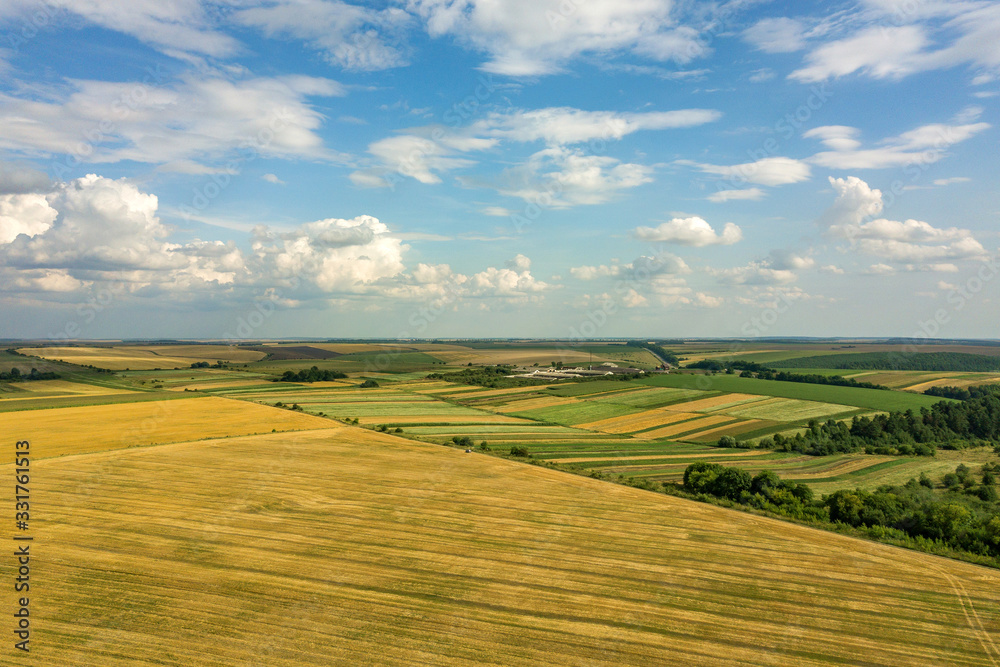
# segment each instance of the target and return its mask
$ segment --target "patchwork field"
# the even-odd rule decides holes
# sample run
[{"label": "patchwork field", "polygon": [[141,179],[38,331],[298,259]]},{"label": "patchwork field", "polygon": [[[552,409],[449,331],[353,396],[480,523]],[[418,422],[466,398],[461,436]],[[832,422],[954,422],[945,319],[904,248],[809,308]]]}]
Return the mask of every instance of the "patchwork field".
[{"label": "patchwork field", "polygon": [[289,411],[215,397],[201,397],[182,400],[152,401],[127,405],[114,404],[0,413],[0,431],[31,442],[33,455],[37,459],[172,442],[280,431],[336,428],[341,425],[333,421]]},{"label": "patchwork field", "polygon": [[54,347],[32,348],[22,348],[17,351],[26,355],[53,360],[59,360],[78,365],[89,365],[114,370],[147,370],[159,368],[189,367],[193,363],[204,361],[214,362],[219,360],[243,363],[256,361],[264,357],[263,353],[231,346],[215,345],[185,345],[179,346]]},{"label": "patchwork field", "polygon": [[[46,506],[33,522],[44,562],[43,585],[32,592],[32,664],[107,667],[154,664],[255,665],[461,664],[490,665],[740,665],[843,664],[988,665],[1000,657],[1000,575],[991,570],[553,471],[347,427],[114,451],[33,462],[33,492]],[[0,577],[11,580],[13,559],[0,559]]]}]

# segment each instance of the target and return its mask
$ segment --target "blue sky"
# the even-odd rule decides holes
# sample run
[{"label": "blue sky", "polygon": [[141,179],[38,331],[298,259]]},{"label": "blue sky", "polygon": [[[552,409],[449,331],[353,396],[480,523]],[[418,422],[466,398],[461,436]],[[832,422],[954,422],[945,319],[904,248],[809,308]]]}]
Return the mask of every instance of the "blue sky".
[{"label": "blue sky", "polygon": [[996,338],[999,213],[996,108],[1000,85],[1000,3],[979,1],[863,0],[856,2],[693,2],[662,0],[416,0],[359,4],[320,0],[128,1],[6,0],[0,6],[0,322],[0,337],[83,338],[183,337],[734,336],[912,336]]}]

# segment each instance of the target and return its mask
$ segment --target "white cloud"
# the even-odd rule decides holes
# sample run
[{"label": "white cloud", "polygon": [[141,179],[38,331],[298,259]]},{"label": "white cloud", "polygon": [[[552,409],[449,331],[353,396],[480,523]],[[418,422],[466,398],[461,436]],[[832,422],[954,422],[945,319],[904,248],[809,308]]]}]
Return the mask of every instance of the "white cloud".
[{"label": "white cloud", "polygon": [[773,79],[777,76],[773,69],[767,68],[760,68],[752,72],[749,77],[748,80],[753,83],[762,83]]},{"label": "white cloud", "polygon": [[763,19],[744,31],[743,38],[758,49],[767,53],[786,53],[801,50],[805,45],[805,28],[802,22],[794,19],[781,17]]},{"label": "white cloud", "polygon": [[262,180],[274,184],[280,185],[284,185],[287,183],[272,173],[267,173],[261,176]]},{"label": "white cloud", "polygon": [[971,123],[961,125],[933,124],[925,125],[896,136],[882,140],[880,148],[860,149],[860,142],[853,138],[858,134],[857,129],[843,126],[824,126],[806,132],[803,136],[818,139],[835,150],[818,153],[808,159],[809,162],[833,169],[876,169],[917,164],[931,164],[943,158],[948,147],[966,140],[992,127],[987,123]]},{"label": "white cloud", "polygon": [[[916,73],[965,65],[995,72],[1000,66],[1000,44],[995,37],[1000,31],[1000,6],[995,3],[955,2],[950,3],[934,2],[899,3],[878,1],[866,3],[877,12],[873,20],[879,25],[856,31],[849,37],[821,45],[806,56],[805,66],[789,74],[791,78],[805,82],[815,82],[857,73],[878,79],[899,79]],[[899,25],[886,25],[886,18]],[[946,19],[942,24],[929,19]]]},{"label": "white cloud", "polygon": [[514,212],[504,207],[494,206],[489,206],[480,210],[485,215],[496,217],[509,217]]},{"label": "white cloud", "polygon": [[693,301],[694,305],[705,308],[718,308],[725,304],[725,298],[713,296],[705,293],[698,292],[700,293],[696,293]]},{"label": "white cloud", "polygon": [[[231,81],[215,76],[200,77],[188,74],[179,84],[155,87],[146,84],[72,80],[69,94],[54,89],[47,91],[43,102],[0,94],[0,149],[31,154],[67,154],[88,164],[129,160],[158,164],[233,160],[237,150],[254,150],[269,157],[334,158],[316,132],[324,118],[304,101],[309,97],[342,95],[346,91],[339,83],[326,79],[298,76]],[[93,143],[81,142],[81,137],[93,137]]]},{"label": "white cloud", "polygon": [[562,2],[558,0],[409,0],[408,7],[424,19],[429,33],[433,38],[451,34],[460,43],[487,54],[490,58],[483,68],[491,72],[513,76],[537,76],[556,72],[568,61],[583,54],[600,54],[605,57],[616,52],[630,52],[660,61],[671,60],[684,63],[707,52],[695,29],[677,25],[671,14],[675,4],[670,0],[635,0],[625,3],[608,0],[591,0],[579,3]]},{"label": "white cloud", "polygon": [[875,27],[864,30],[852,37],[823,45],[811,52],[806,59],[806,66],[791,73],[788,77],[804,82],[816,82],[847,75],[859,71],[873,78],[900,78],[919,70],[918,56],[929,43],[923,29],[917,26],[899,26],[895,27]]},{"label": "white cloud", "polygon": [[723,284],[740,285],[780,285],[792,282],[798,278],[793,271],[786,269],[777,269],[771,268],[768,261],[752,261],[742,267],[711,271]]},{"label": "white cloud", "polygon": [[896,272],[895,268],[889,265],[882,263],[870,265],[870,267],[864,272],[870,275],[890,275]]},{"label": "white cloud", "polygon": [[579,280],[587,281],[602,277],[616,276],[621,274],[622,269],[620,265],[601,265],[597,266],[588,266],[574,267],[569,269],[570,275]]},{"label": "white cloud", "polygon": [[683,259],[673,254],[664,252],[652,257],[648,256],[641,256],[629,263],[623,265],[614,259],[610,265],[584,266],[570,268],[570,275],[579,280],[587,281],[611,277],[620,278],[632,284],[649,284],[655,281],[660,281],[661,285],[674,284],[670,281],[684,281],[675,277],[693,272]]},{"label": "white cloud", "polygon": [[844,179],[830,178],[830,182],[837,194],[837,200],[821,219],[828,227],[828,234],[848,241],[852,249],[882,259],[881,265],[889,262],[905,264],[916,263],[927,265],[938,263],[951,263],[944,260],[983,259],[987,256],[985,248],[973,237],[971,231],[954,227],[943,229],[935,227],[926,222],[915,220],[896,221],[880,218],[864,221],[880,213],[883,207],[882,193],[855,176]]},{"label": "white cloud", "polygon": [[945,186],[960,183],[970,182],[973,179],[966,177],[952,177],[948,178],[940,179],[935,179],[932,183],[936,186]]},{"label": "white cloud", "polygon": [[802,137],[809,138],[818,138],[826,147],[839,151],[850,151],[858,148],[862,145],[856,138],[860,133],[859,129],[854,127],[837,125],[835,126],[823,126],[811,129],[804,133]]},{"label": "white cloud", "polygon": [[7,244],[11,242],[20,234],[32,237],[42,233],[49,229],[59,213],[50,206],[45,195],[33,194],[14,194],[0,195],[0,244]]},{"label": "white cloud", "polygon": [[770,253],[768,263],[769,268],[780,270],[801,270],[811,268],[815,266],[815,261],[812,257],[805,256],[786,250],[772,250]]},{"label": "white cloud", "polygon": [[662,223],[655,228],[645,227],[639,227],[633,230],[633,235],[640,240],[651,242],[660,242],[699,247],[711,245],[731,245],[743,239],[742,232],[738,226],[732,223],[726,223],[721,234],[717,234],[708,222],[697,216],[687,218],[674,218],[668,222]]},{"label": "white cloud", "polygon": [[51,184],[47,175],[26,164],[5,162],[0,161],[0,195],[9,194],[22,194],[42,192],[48,192],[51,188]]},{"label": "white cloud", "polygon": [[820,268],[821,272],[834,275],[842,275],[846,272],[841,268],[834,265],[827,265]]},{"label": "white cloud", "polygon": [[39,15],[51,17],[51,8],[58,8],[74,14],[95,25],[130,35],[170,55],[186,59],[185,54],[197,54],[215,57],[224,57],[236,54],[242,48],[234,38],[214,28],[212,14],[207,5],[197,0],[174,0],[167,2],[155,0],[58,0],[54,2],[39,1],[21,3],[25,10],[32,10]]},{"label": "white cloud", "polygon": [[499,192],[550,208],[567,208],[571,206],[601,204],[612,200],[623,191],[652,182],[652,168],[635,163],[623,163],[612,157],[588,155],[580,150],[555,147],[536,152],[523,164],[505,171],[497,188]]},{"label": "white cloud", "polygon": [[550,145],[563,145],[580,143],[595,140],[618,140],[629,134],[643,130],[661,130],[693,127],[718,120],[722,116],[721,112],[709,109],[686,109],[667,111],[636,113],[624,113],[608,111],[587,111],[565,107],[558,107],[526,111],[516,111],[503,114],[491,114],[489,118],[473,124],[472,129],[475,133],[521,142],[543,141]]},{"label": "white cloud", "polygon": [[806,180],[810,177],[810,168],[808,164],[799,160],[785,157],[769,157],[754,162],[728,166],[724,166],[693,162],[686,160],[677,160],[678,164],[693,166],[706,173],[714,174],[727,179],[732,183],[736,185],[748,182],[768,186],[773,186],[800,182]]},{"label": "white cloud", "polygon": [[720,190],[710,195],[707,199],[715,203],[722,203],[735,200],[741,201],[745,200],[754,201],[760,200],[765,196],[765,192],[759,188],[758,187],[743,189]]},{"label": "white cloud", "polygon": [[407,65],[406,50],[397,40],[391,45],[386,38],[407,26],[413,20],[404,10],[392,7],[381,10],[330,0],[279,0],[262,7],[254,7],[236,12],[235,19],[238,23],[260,29],[268,36],[289,36],[308,42],[312,48],[319,50],[330,64],[354,70],[377,70]]}]

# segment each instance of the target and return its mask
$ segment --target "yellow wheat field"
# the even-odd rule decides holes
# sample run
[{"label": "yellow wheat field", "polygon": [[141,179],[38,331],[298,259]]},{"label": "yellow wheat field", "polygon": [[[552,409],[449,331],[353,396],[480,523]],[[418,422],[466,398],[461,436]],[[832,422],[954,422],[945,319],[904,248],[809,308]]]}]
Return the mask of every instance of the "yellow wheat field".
[{"label": "yellow wheat field", "polygon": [[[543,665],[992,665],[1000,653],[1000,576],[997,571],[533,466],[344,428],[114,451],[32,463],[32,491],[46,508],[33,520],[40,586],[31,588],[32,650],[29,659],[12,661],[9,644],[4,649],[5,664],[117,667],[152,665],[255,665],[271,667],[386,664],[523,666]],[[2,558],[0,579],[13,580],[13,558]],[[0,536],[10,541],[9,523]]]},{"label": "yellow wheat field", "polygon": [[669,411],[663,408],[654,409],[622,416],[610,418],[584,424],[579,424],[575,427],[615,434],[629,433],[660,425],[664,425],[703,416],[697,413],[681,413]]},{"label": "yellow wheat field", "polygon": [[19,394],[12,397],[4,397],[4,400],[22,400],[37,399],[40,394],[44,394],[49,397],[78,396],[104,396],[122,394],[135,394],[132,390],[91,385],[64,380],[41,380],[21,383],[16,386],[21,389],[25,390],[25,394]]},{"label": "yellow wheat field", "polygon": [[735,421],[735,418],[725,415],[712,415],[698,419],[684,422],[651,431],[645,431],[636,435],[636,437],[655,439],[671,437],[680,434],[698,430],[716,425]]},{"label": "yellow wheat field", "polygon": [[63,360],[67,362],[82,365],[90,365],[113,370],[135,370],[170,369],[178,367],[189,367],[194,362],[217,360],[226,360],[236,362],[248,362],[263,358],[263,353],[226,346],[200,345],[185,346],[126,346],[104,347],[62,347],[22,348],[17,350],[23,354],[50,360]]},{"label": "yellow wheat field", "polygon": [[171,442],[276,431],[335,428],[340,426],[337,422],[296,412],[217,397],[198,397],[186,399],[47,409],[0,413],[0,431],[19,440],[30,440],[35,458],[43,458]]},{"label": "yellow wheat field", "polygon": [[733,393],[707,398],[676,404],[667,407],[666,409],[682,412],[692,412],[718,410],[747,403],[766,400],[770,397],[757,395]]},{"label": "yellow wheat field", "polygon": [[509,402],[495,409],[499,412],[504,413],[519,412],[563,405],[579,403],[579,399],[570,397],[548,396],[544,396],[536,398],[530,398]]},{"label": "yellow wheat field", "polygon": [[718,438],[727,435],[737,435],[760,428],[764,424],[763,420],[753,419],[749,419],[733,424],[726,424],[726,425],[702,431],[688,437],[702,441]]},{"label": "yellow wheat field", "polygon": [[425,414],[417,415],[413,414],[359,417],[359,424],[365,425],[380,424],[430,424],[434,423],[453,424],[521,424],[534,426],[538,423],[518,418],[486,413],[480,415],[443,415]]}]

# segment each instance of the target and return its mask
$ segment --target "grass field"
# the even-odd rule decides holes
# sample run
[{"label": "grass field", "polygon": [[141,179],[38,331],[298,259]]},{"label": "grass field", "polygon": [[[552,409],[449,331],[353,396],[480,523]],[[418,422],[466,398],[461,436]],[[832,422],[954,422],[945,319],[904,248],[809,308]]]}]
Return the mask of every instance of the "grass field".
[{"label": "grass field", "polygon": [[340,427],[336,422],[299,413],[216,397],[201,397],[184,400],[153,401],[124,405],[116,403],[104,405],[0,413],[0,431],[31,442],[34,458],[44,458],[163,443],[269,432],[273,429],[280,431],[333,428]]},{"label": "grass field", "polygon": [[[32,588],[32,653],[18,664],[108,667],[157,664],[252,665],[466,664],[471,665],[825,665],[989,665],[1000,656],[1000,578],[996,571],[567,474],[347,428],[123,450],[34,462],[32,491],[46,507],[34,520],[40,585]],[[13,558],[0,559],[0,577],[11,581]]]}]

